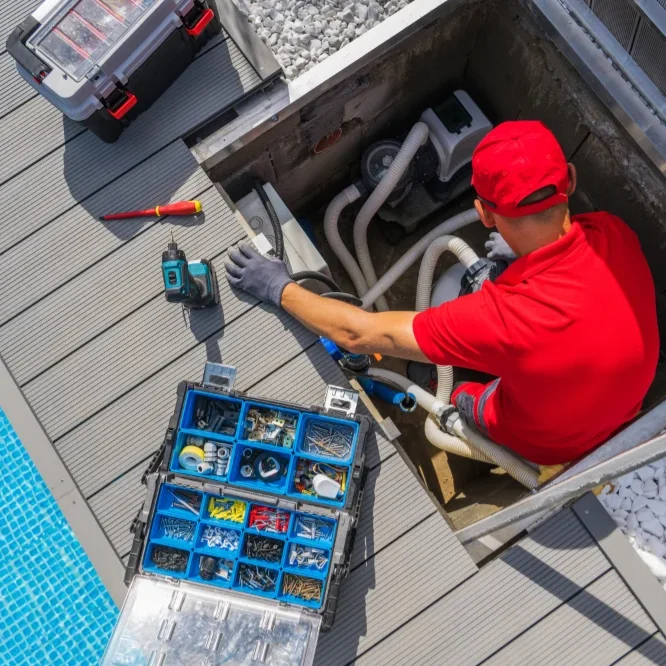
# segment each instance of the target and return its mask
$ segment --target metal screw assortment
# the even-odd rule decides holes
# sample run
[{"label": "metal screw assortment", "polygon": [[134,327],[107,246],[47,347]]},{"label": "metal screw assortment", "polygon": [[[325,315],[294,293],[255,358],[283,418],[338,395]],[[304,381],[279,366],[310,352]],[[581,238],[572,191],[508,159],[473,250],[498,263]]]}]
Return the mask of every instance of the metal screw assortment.
[{"label": "metal screw assortment", "polygon": [[249,558],[258,560],[262,560],[271,563],[280,563],[284,547],[284,542],[276,539],[261,536],[251,535],[247,536],[244,546],[244,555]]},{"label": "metal screw assortment", "polygon": [[297,544],[292,544],[289,553],[289,563],[291,566],[295,565],[300,567],[315,568],[322,571],[328,563],[328,556],[326,551],[317,548],[301,546]]},{"label": "metal screw assortment", "polygon": [[209,556],[201,556],[199,563],[199,574],[203,580],[212,580],[216,577],[220,578],[226,581],[230,581],[232,575],[234,564],[233,560],[229,560],[211,557]]},{"label": "metal screw assortment", "polygon": [[206,525],[201,535],[201,539],[210,548],[217,548],[235,552],[239,547],[240,537],[236,531],[226,529],[216,526]]},{"label": "metal screw assortment", "polygon": [[305,452],[342,459],[346,459],[350,456],[353,444],[354,430],[350,426],[329,424],[311,419],[307,425],[302,447]]},{"label": "metal screw assortment", "polygon": [[184,509],[189,511],[198,517],[201,505],[202,497],[199,493],[190,492],[183,490],[175,491],[170,488],[167,488],[167,492],[172,496],[171,508]]},{"label": "metal screw assortment", "polygon": [[223,498],[211,498],[208,505],[208,511],[211,518],[242,524],[244,523],[247,506],[246,502],[239,500],[235,500]]},{"label": "metal screw assortment", "polygon": [[306,601],[319,601],[321,597],[323,582],[293,574],[285,574],[283,579],[282,590],[283,594],[295,597],[300,598]]},{"label": "metal screw assortment", "polygon": [[240,415],[240,404],[223,400],[214,400],[199,396],[196,401],[194,411],[193,419],[195,427],[200,430],[209,431],[234,437]]},{"label": "metal screw assortment", "polygon": [[153,549],[151,555],[151,560],[156,567],[164,570],[182,573],[186,570],[189,556],[189,552],[170,547],[157,545]]},{"label": "metal screw assortment", "polygon": [[331,541],[333,534],[334,526],[327,521],[314,517],[298,515],[295,519],[295,524],[294,529],[297,537],[313,540],[322,540]]},{"label": "metal screw assortment", "polygon": [[160,521],[160,527],[163,531],[165,537],[185,541],[191,541],[194,536],[195,527],[196,523],[188,520],[164,516],[161,516]]},{"label": "metal screw assortment", "polygon": [[336,481],[340,484],[340,489],[341,493],[345,492],[347,480],[347,469],[345,468],[325,463],[311,461],[299,458],[297,463],[294,481],[294,485],[297,491],[306,495],[315,495],[313,479],[317,474],[323,474]]},{"label": "metal screw assortment", "polygon": [[262,531],[276,533],[286,533],[288,529],[290,516],[288,512],[278,509],[262,506],[253,506],[250,512],[249,521],[249,527]]},{"label": "metal screw assortment", "polygon": [[255,590],[266,592],[271,592],[276,588],[278,575],[278,571],[258,566],[241,563],[239,566],[239,581],[240,585]]},{"label": "metal screw assortment", "polygon": [[298,415],[268,408],[252,407],[248,412],[245,422],[245,439],[269,444],[286,448],[292,448],[298,421]]}]

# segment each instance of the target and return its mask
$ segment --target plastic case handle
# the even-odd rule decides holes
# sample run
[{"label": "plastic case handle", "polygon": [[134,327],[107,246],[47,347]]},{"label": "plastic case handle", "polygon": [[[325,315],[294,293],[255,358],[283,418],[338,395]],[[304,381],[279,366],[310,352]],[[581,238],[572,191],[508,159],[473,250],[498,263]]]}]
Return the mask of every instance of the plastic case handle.
[{"label": "plastic case handle", "polygon": [[113,110],[109,107],[108,110],[111,116],[117,120],[121,120],[137,103],[137,97],[129,91],[125,92],[127,98],[117,109]]},{"label": "plastic case handle", "polygon": [[208,9],[204,11],[199,19],[195,25],[191,28],[186,28],[187,34],[193,37],[199,37],[214,18],[214,13],[212,9],[208,8]]}]

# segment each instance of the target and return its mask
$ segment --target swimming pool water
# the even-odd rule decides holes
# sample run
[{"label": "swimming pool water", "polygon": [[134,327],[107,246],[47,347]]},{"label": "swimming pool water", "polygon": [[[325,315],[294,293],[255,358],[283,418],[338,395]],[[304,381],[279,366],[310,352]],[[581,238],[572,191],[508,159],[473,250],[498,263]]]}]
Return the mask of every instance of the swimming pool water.
[{"label": "swimming pool water", "polygon": [[92,666],[98,664],[116,620],[118,611],[31,459],[16,435],[4,412],[0,409],[0,465],[2,477],[0,485],[0,663],[4,666]]}]

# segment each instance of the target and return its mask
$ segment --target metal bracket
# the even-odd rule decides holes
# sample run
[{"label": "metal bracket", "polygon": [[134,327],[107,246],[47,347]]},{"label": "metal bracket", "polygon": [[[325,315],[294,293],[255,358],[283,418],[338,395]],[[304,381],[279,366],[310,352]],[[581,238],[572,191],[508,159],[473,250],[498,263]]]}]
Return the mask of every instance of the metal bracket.
[{"label": "metal bracket", "polygon": [[342,413],[346,416],[351,417],[355,415],[359,399],[359,395],[357,391],[336,386],[328,385],[324,406],[325,411],[332,412]]},{"label": "metal bracket", "polygon": [[213,362],[205,362],[203,378],[202,382],[204,386],[212,387],[222,389],[230,392],[234,386],[237,372],[235,367]]}]

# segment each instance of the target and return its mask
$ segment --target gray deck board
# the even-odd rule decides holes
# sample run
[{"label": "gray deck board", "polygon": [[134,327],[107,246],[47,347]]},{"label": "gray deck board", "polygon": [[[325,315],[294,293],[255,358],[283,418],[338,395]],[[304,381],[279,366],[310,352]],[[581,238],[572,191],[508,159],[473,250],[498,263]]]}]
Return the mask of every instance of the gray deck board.
[{"label": "gray deck board", "polygon": [[0,55],[0,119],[7,115],[37,95],[36,91],[18,74],[14,59],[6,52]]},{"label": "gray deck board", "polygon": [[[210,118],[258,86],[260,79],[230,39],[226,40],[196,60],[150,109],[133,123],[115,144],[105,144],[88,131],[49,153],[0,187],[0,252],[3,252],[84,200],[162,148]],[[40,183],[40,196],[25,198],[24,193],[32,191],[33,183]]]},{"label": "gray deck board", "polygon": [[385,666],[401,664],[441,664],[442,653],[447,655],[447,662],[459,666],[478,664],[525,631],[536,622],[610,569],[609,563],[593,542],[584,528],[570,511],[565,511],[485,567],[474,577],[439,600],[358,660],[357,664],[381,664]]},{"label": "gray deck board", "polygon": [[589,666],[603,666],[623,657],[628,651],[637,648],[638,652],[643,652],[643,647],[638,647],[656,631],[656,627],[616,572],[611,570],[589,585],[567,603],[524,633],[485,662],[488,666],[527,663],[536,653],[542,666],[558,666],[563,663],[582,664]]},{"label": "gray deck board", "polygon": [[[15,343],[18,331],[30,329],[36,320],[48,313],[68,313],[77,305],[67,301],[76,290],[82,291],[81,283],[90,279],[90,273],[97,273],[119,256],[127,256],[131,248],[118,252],[136,237],[152,230],[152,235],[161,232],[165,249],[171,228],[177,237],[179,226],[188,225],[181,230],[187,234],[189,226],[195,226],[196,218],[158,220],[149,218],[102,223],[97,219],[101,214],[117,211],[119,207],[130,209],[149,207],[153,202],[193,198],[212,186],[210,181],[196,166],[190,153],[181,141],[171,144],[127,174],[98,192],[83,206],[76,206],[58,219],[57,223],[47,225],[35,233],[28,241],[32,262],[25,262],[25,247],[18,245],[3,255],[3,264],[26,288],[27,298],[8,299],[0,305],[0,322],[15,319],[0,334],[0,348],[13,367],[18,381],[23,384],[45,367],[52,363],[52,352],[57,355],[59,347],[55,344],[47,359],[34,353],[34,349]],[[123,307],[118,296],[135,289],[139,290],[122,299],[124,303],[153,291],[137,281],[138,276],[145,280],[145,269],[154,268],[153,262],[141,262],[145,265],[134,265],[132,270],[117,274],[107,287],[116,291],[109,301],[90,302],[89,312],[108,307],[110,316]],[[33,342],[43,352],[45,343],[38,335]],[[67,239],[67,255],[63,254],[63,238]],[[35,265],[42,267],[41,271],[35,271]],[[85,313],[78,313],[76,317],[85,317]],[[118,278],[122,273],[123,281],[119,283]],[[43,279],[44,274],[50,275],[48,280]],[[161,274],[152,270],[156,278]],[[76,262],[66,257],[77,257]],[[154,261],[160,261],[157,253]],[[51,335],[45,331],[41,335]]]},{"label": "gray deck board", "polygon": [[660,633],[656,633],[640,646],[627,654],[621,659],[616,662],[617,666],[666,666],[666,639]]}]

